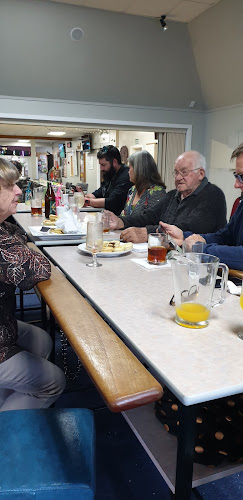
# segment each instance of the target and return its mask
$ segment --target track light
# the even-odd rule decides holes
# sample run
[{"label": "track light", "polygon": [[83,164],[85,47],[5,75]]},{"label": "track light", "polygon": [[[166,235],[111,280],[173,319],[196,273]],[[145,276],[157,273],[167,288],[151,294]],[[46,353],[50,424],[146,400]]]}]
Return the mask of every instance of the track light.
[{"label": "track light", "polygon": [[166,15],[162,15],[160,19],[160,22],[162,27],[165,32],[168,28],[165,22]]}]

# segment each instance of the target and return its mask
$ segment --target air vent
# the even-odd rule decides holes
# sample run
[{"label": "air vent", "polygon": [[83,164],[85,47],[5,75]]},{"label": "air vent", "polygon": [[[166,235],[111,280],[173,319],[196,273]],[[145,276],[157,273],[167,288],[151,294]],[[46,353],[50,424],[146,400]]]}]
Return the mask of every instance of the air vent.
[{"label": "air vent", "polygon": [[70,36],[73,41],[80,41],[84,35],[84,34],[83,30],[79,27],[76,27],[72,29],[70,33]]}]

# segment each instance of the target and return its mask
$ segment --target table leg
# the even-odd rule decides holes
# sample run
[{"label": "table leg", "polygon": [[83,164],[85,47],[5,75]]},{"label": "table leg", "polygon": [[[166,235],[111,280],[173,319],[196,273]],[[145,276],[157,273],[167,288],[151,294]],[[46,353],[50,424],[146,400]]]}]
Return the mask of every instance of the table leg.
[{"label": "table leg", "polygon": [[182,405],[181,410],[179,431],[178,438],[177,461],[176,473],[175,500],[190,500],[192,493],[192,485],[193,463],[195,435],[196,413],[197,405],[187,406]]},{"label": "table leg", "polygon": [[52,339],[53,343],[53,346],[52,351],[50,357],[50,361],[55,362],[55,319],[51,312],[50,313],[50,320],[49,324],[50,328],[50,335]]}]

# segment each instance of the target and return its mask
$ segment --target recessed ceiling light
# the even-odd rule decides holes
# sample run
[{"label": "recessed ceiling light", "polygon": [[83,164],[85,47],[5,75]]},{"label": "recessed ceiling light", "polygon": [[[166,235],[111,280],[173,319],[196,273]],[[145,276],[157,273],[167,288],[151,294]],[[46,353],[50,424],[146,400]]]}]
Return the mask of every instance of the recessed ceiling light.
[{"label": "recessed ceiling light", "polygon": [[18,142],[23,143],[28,143],[31,141],[28,139],[19,139]]},{"label": "recessed ceiling light", "polygon": [[49,131],[47,135],[58,136],[62,136],[66,134],[66,132],[54,131],[50,132]]}]

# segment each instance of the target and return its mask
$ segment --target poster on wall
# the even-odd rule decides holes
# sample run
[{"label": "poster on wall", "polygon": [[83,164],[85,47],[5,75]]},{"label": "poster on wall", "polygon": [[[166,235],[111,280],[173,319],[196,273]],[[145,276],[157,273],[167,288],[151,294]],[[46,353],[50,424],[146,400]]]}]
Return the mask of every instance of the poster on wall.
[{"label": "poster on wall", "polygon": [[68,159],[64,158],[62,160],[62,177],[67,178],[67,160]]},{"label": "poster on wall", "polygon": [[79,154],[80,160],[80,181],[85,182],[86,182],[86,155],[84,154]]},{"label": "poster on wall", "polygon": [[68,175],[72,176],[76,176],[77,174],[77,165],[76,156],[72,151],[71,153],[67,153],[67,165]]},{"label": "poster on wall", "polygon": [[87,169],[89,170],[93,170],[94,169],[93,162],[93,156],[92,156],[89,154],[85,154],[86,160]]}]

